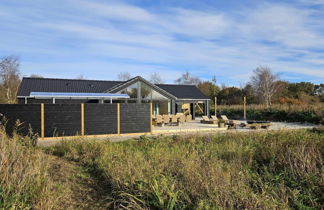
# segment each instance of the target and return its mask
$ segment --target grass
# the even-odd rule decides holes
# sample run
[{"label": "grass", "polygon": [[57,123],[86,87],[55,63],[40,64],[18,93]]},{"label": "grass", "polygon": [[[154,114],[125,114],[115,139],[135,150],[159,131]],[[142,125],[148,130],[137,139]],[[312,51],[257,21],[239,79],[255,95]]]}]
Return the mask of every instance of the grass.
[{"label": "grass", "polygon": [[167,137],[163,136],[152,138],[143,137],[138,141],[131,141],[118,143],[100,142],[76,142],[71,141],[62,143],[47,149],[49,153],[80,164],[97,174],[107,186],[106,202],[110,204],[110,208],[161,209],[213,209],[244,208],[253,209],[260,208],[264,209],[285,208],[323,208],[323,174],[324,134],[302,130],[296,131],[265,132],[250,134],[225,134],[221,135],[184,137],[179,136]]},{"label": "grass", "polygon": [[12,138],[7,137],[1,130],[0,137],[0,209],[29,209],[33,208],[38,209],[51,209],[55,207],[60,197],[59,195],[52,192],[53,191],[60,192],[50,180],[47,171],[51,162],[49,157],[41,151],[29,144],[29,139],[20,137],[16,135]]},{"label": "grass", "polygon": [[54,146],[45,148],[33,147],[28,138],[23,138],[15,135],[12,139],[1,133],[0,142],[0,209],[120,209],[256,209],[320,209],[324,207],[323,189],[324,177],[323,163],[324,149],[324,133],[318,130],[304,130],[243,133],[232,133],[208,135],[184,136],[167,136],[149,137],[143,136],[139,139],[116,143],[112,143],[105,141],[64,141]]}]

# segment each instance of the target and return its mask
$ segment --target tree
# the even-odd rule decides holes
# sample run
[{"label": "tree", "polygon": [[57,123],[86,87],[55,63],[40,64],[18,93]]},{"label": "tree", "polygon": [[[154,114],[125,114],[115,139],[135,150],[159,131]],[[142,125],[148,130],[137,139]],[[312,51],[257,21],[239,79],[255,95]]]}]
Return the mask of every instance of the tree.
[{"label": "tree", "polygon": [[122,81],[126,81],[132,78],[131,74],[128,72],[122,72],[118,74],[118,79]]},{"label": "tree", "polygon": [[35,74],[31,74],[30,77],[33,78],[43,78],[43,76]]},{"label": "tree", "polygon": [[211,81],[207,81],[201,82],[198,84],[198,89],[205,95],[209,97],[209,98],[215,102],[215,96],[219,93],[220,89],[216,84],[216,77],[214,76]]},{"label": "tree", "polygon": [[189,72],[187,70],[186,72],[182,74],[182,76],[175,80],[175,83],[179,84],[192,85],[197,85],[202,82],[201,81],[199,78],[200,77],[191,76]]},{"label": "tree", "polygon": [[277,93],[280,88],[279,77],[278,75],[272,73],[271,69],[267,67],[260,66],[254,70],[254,74],[251,78],[250,84],[251,84],[255,92],[261,99],[262,103],[266,105],[267,107],[271,106],[272,102],[272,97]]},{"label": "tree", "polygon": [[1,59],[0,60],[0,72],[1,98],[5,100],[3,101],[6,103],[15,103],[16,101],[16,95],[21,81],[20,77],[20,73],[19,66],[20,66],[18,57],[12,56],[8,56]]},{"label": "tree", "polygon": [[154,84],[160,84],[164,83],[159,73],[154,72],[154,74],[153,72],[150,76],[150,80],[149,81]]},{"label": "tree", "polygon": [[225,88],[224,88],[218,93],[217,98],[220,104],[226,105],[241,104],[243,103],[243,92],[240,88],[234,87],[227,87]]},{"label": "tree", "polygon": [[251,84],[246,84],[244,88],[242,89],[243,95],[244,96],[246,97],[246,102],[247,104],[251,104],[256,103],[255,94],[254,95],[254,90]]},{"label": "tree", "polygon": [[80,74],[80,75],[76,77],[76,79],[81,80],[85,80],[85,78],[83,74]]}]

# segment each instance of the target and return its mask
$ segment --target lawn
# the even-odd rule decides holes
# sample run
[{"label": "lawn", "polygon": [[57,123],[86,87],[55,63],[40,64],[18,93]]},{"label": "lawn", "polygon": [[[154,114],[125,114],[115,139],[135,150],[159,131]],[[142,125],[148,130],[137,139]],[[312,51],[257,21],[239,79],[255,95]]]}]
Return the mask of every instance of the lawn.
[{"label": "lawn", "polygon": [[[324,173],[323,167],[324,145],[324,133],[307,130],[295,130],[293,131],[269,131],[250,133],[235,133],[193,136],[187,137],[175,135],[174,136],[142,137],[136,140],[116,143],[111,143],[107,141],[65,141],[51,147],[43,148],[34,148],[30,146],[22,146],[19,140],[12,140],[2,137],[1,147],[8,149],[14,141],[14,146],[7,155],[0,157],[1,165],[0,172],[1,178],[15,175],[19,170],[13,171],[3,170],[3,158],[6,158],[8,163],[17,161],[24,158],[15,154],[16,147],[23,148],[25,154],[32,155],[34,159],[27,159],[24,166],[19,166],[21,170],[34,171],[36,179],[29,180],[20,192],[13,186],[21,184],[17,181],[10,183],[0,181],[0,208],[16,208],[20,205],[32,208],[44,207],[55,208],[61,205],[71,208],[95,209],[100,208],[161,209],[222,209],[235,208],[260,209],[308,208],[319,209],[324,207],[323,193]],[[49,200],[52,195],[60,195],[66,199]],[[31,160],[36,164],[26,164]]]}]

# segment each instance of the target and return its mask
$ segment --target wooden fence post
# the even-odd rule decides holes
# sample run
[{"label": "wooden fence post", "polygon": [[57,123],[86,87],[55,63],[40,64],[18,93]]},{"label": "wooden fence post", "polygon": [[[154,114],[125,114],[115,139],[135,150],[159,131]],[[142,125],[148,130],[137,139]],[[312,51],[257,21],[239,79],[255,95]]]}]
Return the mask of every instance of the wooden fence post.
[{"label": "wooden fence post", "polygon": [[217,97],[215,97],[215,108],[214,106],[215,112],[215,116],[217,116],[216,112],[217,114]]},{"label": "wooden fence post", "polygon": [[244,102],[243,106],[244,112],[244,120],[246,120],[246,96],[244,96]]},{"label": "wooden fence post", "polygon": [[44,124],[44,105],[42,102],[41,107],[41,137],[43,140],[45,136],[44,127],[45,129]]},{"label": "wooden fence post", "polygon": [[117,134],[120,135],[120,103],[117,103]]},{"label": "wooden fence post", "polygon": [[150,103],[150,133],[153,134],[153,127],[152,114],[152,103]]},{"label": "wooden fence post", "polygon": [[81,103],[81,136],[84,136],[84,103]]}]

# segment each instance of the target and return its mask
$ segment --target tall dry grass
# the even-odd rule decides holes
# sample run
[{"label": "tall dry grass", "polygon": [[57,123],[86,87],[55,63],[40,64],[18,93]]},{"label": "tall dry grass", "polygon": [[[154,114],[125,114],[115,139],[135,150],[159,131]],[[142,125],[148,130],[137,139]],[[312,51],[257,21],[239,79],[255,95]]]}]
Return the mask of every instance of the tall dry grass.
[{"label": "tall dry grass", "polygon": [[70,160],[77,161],[100,175],[110,188],[106,196],[111,208],[156,209],[271,209],[304,208],[323,208],[323,191],[324,175],[323,166],[324,144],[324,135],[320,133],[313,133],[309,131],[280,131],[274,132],[224,134],[205,136],[196,136],[186,137],[176,136],[170,137],[162,136],[151,138],[142,137],[140,140],[117,143],[101,142],[64,142],[48,149],[47,152]]},{"label": "tall dry grass", "polygon": [[28,137],[21,137],[15,134],[14,137],[10,138],[4,133],[3,129],[0,129],[0,209],[57,209],[58,198],[60,200],[60,195],[54,191],[59,188],[53,184],[49,178],[48,173],[48,169],[51,162],[47,155],[40,150],[32,146],[31,141]]}]

